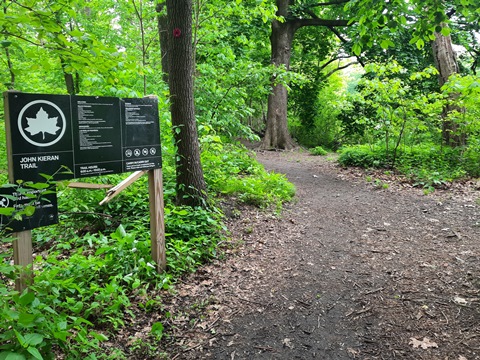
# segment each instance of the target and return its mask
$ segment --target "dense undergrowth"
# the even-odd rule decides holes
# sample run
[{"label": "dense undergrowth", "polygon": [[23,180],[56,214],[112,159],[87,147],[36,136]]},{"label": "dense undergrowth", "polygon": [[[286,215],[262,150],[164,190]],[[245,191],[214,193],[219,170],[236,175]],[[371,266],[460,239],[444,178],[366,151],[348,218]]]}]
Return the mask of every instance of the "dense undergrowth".
[{"label": "dense undergrowth", "polygon": [[[180,277],[215,258],[222,257],[222,248],[228,245],[228,235],[223,224],[223,213],[217,205],[223,197],[261,207],[281,208],[282,203],[291,199],[296,191],[283,175],[267,172],[255,159],[254,155],[242,146],[226,144],[218,141],[203,144],[203,163],[212,201],[208,208],[177,207],[174,203],[174,170],[167,149],[163,166],[164,181],[167,271],[159,275],[150,255],[148,190],[146,177],[141,178],[105,206],[98,205],[105,195],[104,191],[72,189],[60,183],[58,188],[60,224],[33,230],[35,259],[33,267],[34,279],[29,292],[17,293],[12,280],[18,276],[18,269],[11,264],[12,255],[11,238],[4,234],[0,267],[0,315],[2,331],[0,335],[0,360],[23,359],[52,359],[59,355],[69,359],[120,359],[129,357],[122,349],[105,351],[101,344],[126,326],[125,319],[134,317],[133,299],[141,298],[142,302],[135,301],[136,311],[148,311],[151,304],[161,302],[158,297],[159,290],[169,291]],[[163,324],[158,322],[153,325],[149,338],[153,345],[163,337]],[[93,178],[87,181],[116,184],[123,179],[124,175]]]},{"label": "dense undergrowth", "polygon": [[366,168],[374,168],[390,170],[394,170],[407,177],[414,185],[419,186],[431,191],[435,188],[465,177],[480,177],[480,147],[472,145],[466,149],[462,148],[454,148],[432,144],[425,144],[408,147],[399,147],[394,154],[387,150],[382,143],[376,146],[364,145],[350,146],[340,151],[339,163],[344,166],[354,166]]}]

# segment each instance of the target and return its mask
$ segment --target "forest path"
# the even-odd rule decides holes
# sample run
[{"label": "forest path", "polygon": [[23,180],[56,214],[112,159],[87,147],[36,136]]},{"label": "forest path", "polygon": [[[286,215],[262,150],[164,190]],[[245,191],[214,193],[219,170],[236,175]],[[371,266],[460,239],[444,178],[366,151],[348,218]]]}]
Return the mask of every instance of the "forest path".
[{"label": "forest path", "polygon": [[199,320],[176,324],[182,335],[171,349],[172,359],[433,359],[468,360],[480,358],[480,210],[473,200],[478,191],[457,196],[448,191],[438,192],[433,196],[424,196],[420,191],[393,184],[387,189],[376,187],[357,174],[340,169],[325,157],[315,157],[299,152],[263,152],[257,156],[267,169],[285,174],[297,187],[297,200],[286,207],[280,217],[269,216],[258,210],[247,210],[228,222],[234,238],[241,242],[241,246],[234,248],[225,261],[219,261],[200,270],[179,287],[176,300],[172,305],[195,310]]}]

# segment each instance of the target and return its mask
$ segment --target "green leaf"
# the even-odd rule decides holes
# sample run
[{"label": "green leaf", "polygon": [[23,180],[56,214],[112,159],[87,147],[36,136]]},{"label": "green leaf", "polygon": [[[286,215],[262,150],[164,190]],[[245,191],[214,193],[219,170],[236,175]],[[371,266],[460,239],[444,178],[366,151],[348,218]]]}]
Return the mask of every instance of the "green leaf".
[{"label": "green leaf", "polygon": [[83,36],[83,34],[80,30],[76,29],[75,29],[71,31],[70,34],[73,37],[79,37]]},{"label": "green leaf", "polygon": [[442,35],[445,36],[449,36],[451,32],[451,29],[447,27],[442,27],[441,32]]},{"label": "green leaf", "polygon": [[27,350],[35,359],[39,360],[43,360],[43,357],[39,351],[34,347],[29,346],[27,349]]},{"label": "green leaf", "polygon": [[126,235],[126,233],[125,228],[121,225],[119,225],[116,231],[116,234],[122,237],[123,239]]},{"label": "green leaf", "polygon": [[26,313],[20,313],[19,316],[18,322],[23,325],[27,327],[32,325],[38,316]]},{"label": "green leaf", "polygon": [[42,343],[44,338],[43,336],[37,333],[29,333],[24,336],[26,344],[31,345],[29,346],[34,346]]},{"label": "green leaf", "polygon": [[68,341],[67,340],[67,336],[70,334],[66,331],[57,331],[59,332],[54,332],[53,334],[55,338],[63,341],[64,342]]},{"label": "green leaf", "polygon": [[97,332],[92,331],[88,334],[94,337],[96,339],[100,341],[107,341],[108,339],[109,338],[105,335],[101,333],[97,333]]},{"label": "green leaf", "polygon": [[82,301],[78,301],[74,306],[70,308],[72,312],[74,312],[76,314],[80,313],[80,312],[83,308],[83,303]]},{"label": "green leaf", "polygon": [[26,346],[26,341],[22,334],[21,334],[16,330],[14,329],[15,334],[17,338],[17,339],[22,347],[26,347],[25,344]]},{"label": "green leaf", "polygon": [[24,212],[26,216],[32,216],[34,213],[36,208],[34,207],[36,206],[29,205],[24,208]]},{"label": "green leaf", "polygon": [[4,48],[5,48],[9,47],[12,43],[11,41],[3,40],[1,42],[0,40],[0,45]]},{"label": "green leaf", "polygon": [[20,296],[18,300],[18,304],[24,306],[31,304],[34,300],[35,298],[35,294],[32,292],[25,292]]},{"label": "green leaf", "polygon": [[152,334],[156,336],[161,336],[163,335],[164,327],[162,323],[160,322],[156,322],[152,325],[151,332]]},{"label": "green leaf", "polygon": [[416,45],[418,49],[422,49],[424,46],[424,41],[423,39],[419,39],[416,41]]},{"label": "green leaf", "polygon": [[14,212],[14,208],[13,207],[1,208],[0,206],[0,215],[2,215],[11,216],[13,213]]},{"label": "green leaf", "polygon": [[41,183],[28,183],[28,187],[30,188],[37,189],[45,189],[49,187],[51,185],[47,183],[43,183],[39,182]]},{"label": "green leaf", "polygon": [[361,47],[360,45],[356,43],[356,44],[353,45],[352,50],[355,55],[359,56],[361,53],[362,48]]},{"label": "green leaf", "polygon": [[134,289],[138,288],[141,284],[140,278],[139,280],[138,278],[136,279],[135,280],[132,285],[132,289]]},{"label": "green leaf", "polygon": [[18,320],[19,316],[19,313],[10,309],[4,309],[3,312],[3,316],[8,317],[7,319],[12,320]]},{"label": "green leaf", "polygon": [[21,354],[7,351],[4,351],[0,353],[0,360],[26,360],[25,356]]}]

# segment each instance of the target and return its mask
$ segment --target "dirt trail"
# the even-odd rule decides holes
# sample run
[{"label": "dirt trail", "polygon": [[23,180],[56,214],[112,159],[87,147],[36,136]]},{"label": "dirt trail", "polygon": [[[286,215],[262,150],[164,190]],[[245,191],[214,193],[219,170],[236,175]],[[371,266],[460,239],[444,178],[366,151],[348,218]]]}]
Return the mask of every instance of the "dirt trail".
[{"label": "dirt trail", "polygon": [[428,197],[393,185],[387,189],[378,189],[363,179],[357,181],[325,159],[304,154],[266,152],[257,155],[267,169],[285,174],[297,186],[297,201],[287,207],[280,217],[269,216],[258,210],[246,210],[238,217],[233,216],[229,223],[235,237],[243,244],[231,252],[227,260],[217,262],[202,269],[180,286],[171,310],[178,315],[179,306],[186,315],[171,321],[179,336],[169,350],[173,359],[413,359],[471,360],[480,358],[480,211],[472,200],[479,192],[457,199],[448,191]]}]

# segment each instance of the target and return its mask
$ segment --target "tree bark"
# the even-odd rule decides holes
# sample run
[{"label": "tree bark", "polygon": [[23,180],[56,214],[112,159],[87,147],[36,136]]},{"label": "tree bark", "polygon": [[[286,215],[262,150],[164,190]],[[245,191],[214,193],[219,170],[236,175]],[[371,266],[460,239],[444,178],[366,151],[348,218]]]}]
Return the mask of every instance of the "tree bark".
[{"label": "tree bark", "polygon": [[[455,53],[452,47],[451,36],[444,36],[440,33],[435,33],[435,39],[432,44],[433,54],[435,65],[439,73],[438,78],[440,87],[442,87],[448,80],[451,75],[459,72],[459,68]],[[448,115],[453,111],[461,112],[464,110],[457,106],[449,104],[444,107],[442,116],[443,118],[442,137],[445,144],[454,147],[466,145],[466,134],[461,131],[459,123],[448,119]],[[450,100],[454,100],[458,95],[452,94],[450,96]]]},{"label": "tree bark", "polygon": [[176,176],[177,204],[192,206],[205,206],[207,198],[206,185],[200,160],[200,154],[197,129],[196,124],[193,91],[192,8],[192,0],[167,0],[168,38],[169,85],[171,100],[171,112],[174,140],[177,152],[176,161]]},{"label": "tree bark", "polygon": [[[7,45],[4,49],[5,49],[5,53],[7,60],[7,64],[10,76],[10,82],[6,84],[8,90],[13,90],[15,87],[15,74],[13,69],[13,65],[11,59],[9,48]],[[6,0],[4,0],[3,3],[3,12],[5,16],[7,13],[7,4]],[[7,37],[5,37],[5,40],[7,40]]]},{"label": "tree bark", "polygon": [[[275,74],[271,79],[272,91],[268,98],[267,117],[266,131],[262,143],[261,147],[265,149],[283,149],[287,150],[295,147],[295,144],[289,133],[288,128],[287,110],[288,92],[284,85],[277,83]],[[272,53],[271,62],[275,67],[279,67],[284,66],[287,71],[290,67],[291,51],[295,29],[293,23],[288,21],[281,22],[277,20],[273,20],[272,24],[271,43],[271,49]],[[277,15],[287,18],[290,0],[277,0]]]},{"label": "tree bark", "polygon": [[169,71],[168,60],[168,25],[167,16],[163,12],[165,6],[165,2],[161,2],[156,5],[158,32],[159,36],[161,56],[162,78],[167,85],[168,83],[168,75]]},{"label": "tree bark", "polygon": [[77,94],[78,90],[76,85],[78,85],[75,80],[73,74],[65,71],[66,63],[64,59],[60,58],[62,68],[66,87],[68,94],[73,95]]},{"label": "tree bark", "polygon": [[[288,71],[290,67],[291,53],[292,46],[295,33],[299,28],[306,26],[325,26],[331,29],[337,26],[348,26],[348,21],[336,19],[338,20],[321,19],[311,12],[307,11],[308,15],[313,18],[292,18],[289,13],[289,7],[295,4],[295,0],[276,0],[277,9],[277,16],[282,16],[284,21],[272,20],[271,47],[272,54],[271,63],[276,67],[283,67]],[[287,108],[288,94],[286,87],[282,84],[278,84],[275,76],[271,77],[272,91],[268,98],[267,121],[265,135],[260,148],[269,149],[290,149],[296,146],[288,130]],[[324,3],[319,3],[318,6],[325,6],[344,3],[348,0],[340,0]]]}]

